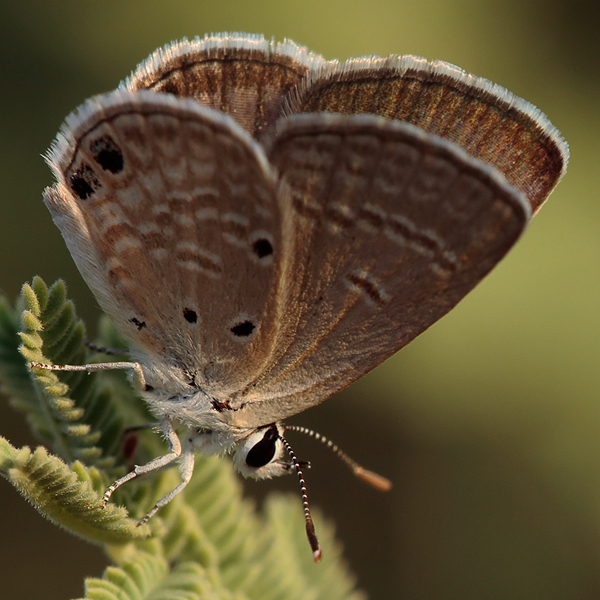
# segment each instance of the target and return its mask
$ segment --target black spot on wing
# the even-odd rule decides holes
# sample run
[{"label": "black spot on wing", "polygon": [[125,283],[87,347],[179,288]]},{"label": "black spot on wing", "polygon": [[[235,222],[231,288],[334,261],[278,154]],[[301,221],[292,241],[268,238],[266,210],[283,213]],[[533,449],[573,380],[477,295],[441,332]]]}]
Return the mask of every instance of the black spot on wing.
[{"label": "black spot on wing", "polygon": [[188,308],[184,308],[183,311],[184,318],[190,323],[196,323],[198,319],[197,314],[194,310]]},{"label": "black spot on wing", "polygon": [[138,330],[140,330],[147,326],[146,325],[145,321],[140,321],[135,317],[134,317],[129,320],[137,327]]},{"label": "black spot on wing", "polygon": [[122,151],[110,136],[106,135],[91,142],[90,147],[91,152],[95,160],[104,170],[116,174],[122,171],[124,167],[124,157]]},{"label": "black spot on wing", "polygon": [[101,186],[99,180],[90,166],[86,164],[82,164],[69,178],[69,184],[73,192],[82,200],[86,200],[96,192]]},{"label": "black spot on wing", "polygon": [[255,241],[252,246],[254,252],[259,259],[264,258],[273,254],[273,248],[271,243],[266,238],[262,238]]},{"label": "black spot on wing", "polygon": [[232,327],[230,331],[237,337],[247,337],[252,334],[256,327],[251,321],[247,320],[237,324]]}]

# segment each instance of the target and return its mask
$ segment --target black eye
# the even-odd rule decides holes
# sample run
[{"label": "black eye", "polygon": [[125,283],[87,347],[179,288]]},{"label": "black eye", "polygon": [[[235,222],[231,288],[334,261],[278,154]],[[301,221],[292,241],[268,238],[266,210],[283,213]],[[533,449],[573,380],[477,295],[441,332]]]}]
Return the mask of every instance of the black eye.
[{"label": "black eye", "polygon": [[275,426],[273,424],[265,433],[262,439],[253,446],[246,457],[246,462],[248,466],[255,468],[259,468],[269,463],[275,455],[276,447],[276,443],[279,435]]}]

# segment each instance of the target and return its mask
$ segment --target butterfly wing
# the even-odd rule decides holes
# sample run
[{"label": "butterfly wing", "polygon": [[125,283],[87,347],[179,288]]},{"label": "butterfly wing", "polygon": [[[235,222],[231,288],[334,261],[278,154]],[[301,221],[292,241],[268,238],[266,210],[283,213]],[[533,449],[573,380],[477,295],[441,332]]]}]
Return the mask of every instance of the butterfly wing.
[{"label": "butterfly wing", "polygon": [[568,146],[558,131],[539,109],[500,86],[482,78],[467,73],[454,65],[440,61],[430,62],[418,56],[392,56],[385,58],[366,57],[350,60],[342,64],[328,63],[310,73],[291,91],[286,103],[288,114],[300,113],[329,112],[348,114],[374,114],[414,124],[425,131],[445,138],[459,145],[471,155],[499,169],[511,184],[526,195],[535,214],[565,173],[568,159]]},{"label": "butterfly wing", "polygon": [[[259,37],[234,34],[166,47],[148,59],[116,93],[92,101],[69,120],[49,158],[59,181],[44,197],[86,281],[146,365],[176,393],[178,384],[199,386],[214,398],[227,400],[231,409],[224,417],[234,425],[256,427],[294,414],[325,399],[376,366],[450,310],[505,254],[565,171],[567,148],[558,133],[538,110],[500,88],[447,65],[406,57],[357,59],[337,67],[289,42],[278,46]],[[281,179],[271,171],[263,150],[249,135],[260,138]],[[175,96],[190,96],[205,106]],[[288,116],[277,120],[285,106]],[[151,94],[144,89],[172,94]]]},{"label": "butterfly wing", "polygon": [[[285,259],[284,309],[289,328],[279,339],[276,360],[245,394],[245,402],[252,400],[252,413],[235,415],[237,422],[267,422],[294,414],[338,391],[390,356],[452,308],[481,279],[514,243],[532,213],[538,210],[566,171],[569,149],[557,130],[537,108],[489,81],[468,74],[451,64],[408,56],[365,57],[338,64],[332,62],[310,71],[289,93],[284,106],[287,116],[312,113],[303,120],[282,120],[268,153],[291,189],[285,212],[285,239],[293,240]],[[356,121],[356,115],[381,115],[391,122]],[[322,113],[353,115],[345,121],[335,121]],[[393,121],[418,125],[420,132]],[[437,135],[457,145],[443,145]]]},{"label": "butterfly wing", "polygon": [[263,36],[238,33],[231,34],[221,33],[168,45],[158,50],[139,66],[122,86],[132,91],[143,89],[171,94],[181,97],[191,97],[205,105],[230,115],[252,135],[256,138],[281,115],[283,95],[310,71],[326,64],[322,56],[313,53],[289,40],[279,43],[267,40]]},{"label": "butterfly wing", "polygon": [[447,141],[408,124],[367,115],[359,116],[315,114],[294,116],[282,121],[267,153],[288,186],[288,194],[282,197],[284,257],[283,273],[279,293],[282,321],[275,358],[239,401],[240,410],[232,416],[232,423],[254,426],[287,417],[330,396],[381,363],[445,314],[488,273],[517,240],[530,218],[530,204],[497,171]]},{"label": "butterfly wing", "polygon": [[154,371],[148,383],[167,387],[176,394],[179,385],[198,385],[217,398],[250,382],[269,356],[274,338],[271,299],[278,280],[281,242],[280,215],[276,194],[276,178],[259,145],[231,118],[190,100],[148,92],[119,91],[90,100],[68,119],[48,158],[58,181],[43,197],[85,280],[120,331],[130,339],[139,359]]}]

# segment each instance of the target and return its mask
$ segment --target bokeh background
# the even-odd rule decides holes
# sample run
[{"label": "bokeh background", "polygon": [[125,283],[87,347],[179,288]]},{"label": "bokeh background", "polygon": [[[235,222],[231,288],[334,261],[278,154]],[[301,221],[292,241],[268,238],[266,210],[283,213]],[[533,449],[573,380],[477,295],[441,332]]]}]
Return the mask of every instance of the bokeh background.
[{"label": "bokeh background", "polygon": [[[330,436],[362,463],[394,479],[394,491],[384,496],[356,481],[327,451],[308,440],[289,435],[299,455],[314,464],[307,477],[312,503],[334,520],[350,565],[372,598],[577,600],[600,598],[600,116],[600,4],[594,0],[369,0],[225,0],[213,3],[187,0],[5,1],[0,6],[0,288],[13,298],[24,281],[39,273],[49,283],[62,276],[92,330],[99,312],[41,201],[41,191],[52,179],[41,157],[67,114],[88,96],[111,89],[156,47],[175,39],[217,31],[246,31],[295,40],[331,59],[371,54],[409,53],[446,60],[502,85],[540,107],[569,141],[572,158],[567,176],[509,256],[458,307],[408,347],[346,391],[293,420]],[[106,563],[101,551],[55,528],[35,513],[3,479],[0,483],[0,595],[8,600],[63,599],[82,596],[84,575],[100,576]],[[0,430],[15,446],[33,442],[21,418],[0,401]],[[297,482],[289,478],[276,482],[246,484],[248,493],[260,498],[274,489],[297,490]]]}]

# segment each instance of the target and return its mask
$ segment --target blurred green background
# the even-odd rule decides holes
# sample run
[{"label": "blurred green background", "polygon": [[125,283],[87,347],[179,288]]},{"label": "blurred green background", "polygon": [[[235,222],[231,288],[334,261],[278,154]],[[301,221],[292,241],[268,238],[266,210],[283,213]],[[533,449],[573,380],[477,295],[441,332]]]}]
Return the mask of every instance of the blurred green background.
[{"label": "blurred green background", "polygon": [[[88,96],[111,89],[155,48],[172,40],[213,31],[245,31],[294,40],[331,59],[370,54],[410,53],[447,61],[500,84],[541,108],[570,143],[572,160],[566,177],[510,255],[452,312],[395,357],[343,393],[293,420],[328,434],[360,462],[394,479],[395,489],[384,496],[355,481],[326,450],[289,434],[300,458],[313,461],[307,479],[311,501],[333,519],[360,586],[374,598],[432,599],[596,599],[600,597],[600,207],[598,196],[600,177],[600,3],[581,0],[425,0],[401,2],[390,0],[273,0],[202,2],[185,0],[5,1],[0,6],[1,91],[0,100],[0,288],[14,298],[23,282],[38,273],[49,283],[62,276],[92,331],[98,312],[41,200],[41,191],[52,179],[41,157],[65,116]],[[101,552],[46,523],[3,479],[0,483],[0,595],[8,600],[65,599],[83,595],[83,576],[100,576],[106,563]],[[0,430],[14,445],[33,444],[21,417],[0,402]],[[275,488],[297,493],[297,482],[288,478],[276,482],[246,483],[246,490],[258,499]]]}]

